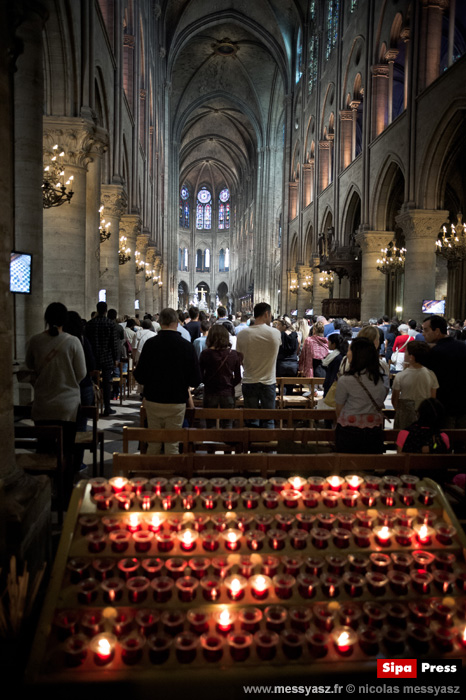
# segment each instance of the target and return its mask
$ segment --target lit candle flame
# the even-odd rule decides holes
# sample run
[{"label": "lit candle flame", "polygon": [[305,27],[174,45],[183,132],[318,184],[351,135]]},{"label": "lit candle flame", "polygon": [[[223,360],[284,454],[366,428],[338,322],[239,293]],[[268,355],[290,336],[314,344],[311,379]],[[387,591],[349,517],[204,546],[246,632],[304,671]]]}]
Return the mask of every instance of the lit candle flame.
[{"label": "lit candle flame", "polygon": [[183,541],[185,545],[191,545],[194,539],[193,533],[191,530],[185,530],[183,534]]},{"label": "lit candle flame", "polygon": [[335,592],[335,588],[333,584],[330,584],[329,591],[329,597],[333,597]]},{"label": "lit candle flame", "polygon": [[107,639],[103,638],[98,641],[97,650],[98,648],[98,653],[103,656],[109,656],[111,652],[111,647],[110,643]]},{"label": "lit candle flame", "polygon": [[381,530],[379,531],[378,536],[381,539],[385,540],[390,538],[390,531],[388,527],[387,526],[383,526]]},{"label": "lit candle flame", "polygon": [[337,640],[337,645],[341,647],[342,646],[346,646],[349,642],[350,638],[348,633],[346,632],[342,632],[339,636]]},{"label": "lit candle flame", "polygon": [[152,527],[157,528],[159,528],[161,524],[162,521],[159,515],[158,514],[154,514],[152,517],[151,523]]},{"label": "lit candle flame", "polygon": [[231,592],[235,594],[235,593],[239,593],[242,587],[241,584],[240,580],[236,578],[235,578],[231,581],[230,586]]},{"label": "lit candle flame", "polygon": [[349,482],[351,486],[356,487],[359,485],[359,477],[355,475],[350,479],[350,482]]},{"label": "lit candle flame", "polygon": [[228,541],[232,543],[236,543],[238,539],[238,537],[237,533],[233,532],[228,532],[227,535]]},{"label": "lit candle flame", "polygon": [[429,534],[427,525],[425,524],[423,524],[421,528],[419,530],[419,538],[425,540],[423,539],[427,539]]},{"label": "lit candle flame", "polygon": [[144,496],[142,504],[142,509],[145,510],[149,510],[150,508],[151,502],[149,497],[148,496]]},{"label": "lit candle flame", "polygon": [[131,527],[135,527],[135,528],[139,526],[140,522],[138,514],[134,513],[129,515],[129,523]]},{"label": "lit candle flame", "polygon": [[220,613],[219,618],[219,624],[222,626],[226,626],[230,624],[231,622],[231,617],[229,612],[226,608]]},{"label": "lit candle flame", "polygon": [[267,586],[267,582],[263,576],[258,576],[255,581],[254,586],[254,587],[257,591],[262,592],[266,590]]},{"label": "lit candle flame", "polygon": [[338,487],[340,484],[340,480],[338,476],[331,476],[333,477],[329,477],[328,480],[331,485],[331,486]]}]

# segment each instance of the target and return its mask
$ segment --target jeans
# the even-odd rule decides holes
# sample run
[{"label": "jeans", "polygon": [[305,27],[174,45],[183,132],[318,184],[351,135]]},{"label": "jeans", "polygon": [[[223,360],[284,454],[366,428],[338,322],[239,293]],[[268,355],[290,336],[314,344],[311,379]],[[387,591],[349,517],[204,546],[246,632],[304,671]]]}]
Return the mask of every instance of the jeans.
[{"label": "jeans", "polygon": [[[274,409],[276,397],[276,383],[268,385],[261,383],[246,384],[242,383],[242,388],[245,408],[253,408]],[[260,427],[273,429],[275,425],[273,420],[268,420],[264,421],[260,420]],[[259,421],[247,421],[248,427],[259,427]]]},{"label": "jeans", "polygon": [[[204,395],[203,404],[204,408],[216,408],[233,409],[235,406],[235,400],[234,396],[212,395]],[[231,429],[233,425],[233,420],[220,420],[220,427],[223,429]],[[208,429],[215,427],[216,423],[215,419],[207,419],[206,424]]]},{"label": "jeans", "polygon": [[104,412],[109,412],[111,407],[110,402],[112,387],[112,383],[113,367],[106,367],[101,369],[102,377],[102,388],[104,407]]}]

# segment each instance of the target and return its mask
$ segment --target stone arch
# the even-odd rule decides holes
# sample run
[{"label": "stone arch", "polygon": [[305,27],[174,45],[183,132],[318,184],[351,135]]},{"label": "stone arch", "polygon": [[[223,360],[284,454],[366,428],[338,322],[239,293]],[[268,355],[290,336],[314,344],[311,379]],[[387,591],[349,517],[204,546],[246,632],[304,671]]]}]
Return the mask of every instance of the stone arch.
[{"label": "stone arch", "polygon": [[189,305],[189,288],[187,284],[183,279],[178,282],[178,309],[186,309]]},{"label": "stone arch", "polygon": [[309,162],[310,159],[314,157],[315,143],[315,137],[314,133],[315,127],[315,120],[313,115],[309,119],[305,140],[304,147],[304,156],[306,161]]},{"label": "stone arch", "polygon": [[392,230],[387,228],[387,224],[389,203],[390,196],[401,173],[404,184],[405,178],[403,164],[394,154],[390,154],[382,166],[376,179],[376,183],[372,200],[372,205],[369,219],[373,222],[374,230]]},{"label": "stone arch", "polygon": [[223,281],[218,285],[217,290],[217,294],[220,304],[228,308],[229,299],[228,292],[228,285]]},{"label": "stone arch", "polygon": [[311,223],[309,223],[306,232],[304,240],[304,253],[303,258],[305,265],[312,265],[313,249],[313,227]]},{"label": "stone arch", "polygon": [[341,224],[341,241],[342,245],[349,245],[351,236],[356,232],[361,222],[361,194],[358,188],[354,184],[350,189],[347,195],[343,210],[343,214]]},{"label": "stone arch", "polygon": [[[366,45],[362,36],[358,36],[354,38],[352,46],[349,53],[343,82],[343,87],[341,95],[342,106],[344,109],[348,109],[347,96],[350,92],[351,88],[351,83],[355,83],[353,78],[354,72],[359,70],[360,60],[359,55],[363,50]],[[359,99],[359,98],[353,95],[353,99]]]},{"label": "stone arch", "polygon": [[291,240],[289,250],[289,269],[294,270],[298,261],[298,237],[296,233],[294,233]]}]

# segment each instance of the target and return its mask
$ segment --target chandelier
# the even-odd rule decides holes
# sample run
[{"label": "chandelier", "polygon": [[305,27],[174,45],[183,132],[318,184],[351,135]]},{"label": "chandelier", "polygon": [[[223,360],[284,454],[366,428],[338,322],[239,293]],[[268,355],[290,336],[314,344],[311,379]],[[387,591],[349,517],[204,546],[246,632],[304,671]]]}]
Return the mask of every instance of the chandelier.
[{"label": "chandelier", "polygon": [[332,272],[327,272],[325,270],[319,278],[319,285],[325,289],[329,289],[333,288],[334,282],[334,273]]},{"label": "chandelier", "polygon": [[149,270],[151,264],[146,262],[145,265],[146,270],[145,275],[145,281],[148,282],[152,279],[155,273],[155,270],[153,269]]},{"label": "chandelier", "polygon": [[145,265],[146,264],[141,261],[141,254],[137,249],[135,252],[136,273],[137,274],[141,272],[145,269]]},{"label": "chandelier", "polygon": [[108,229],[110,228],[111,222],[106,222],[102,215],[103,209],[104,211],[104,206],[102,205],[99,210],[100,218],[99,230],[100,238],[100,242],[102,243],[110,238],[111,234]]},{"label": "chandelier", "polygon": [[70,201],[74,193],[71,189],[66,188],[72,184],[73,176],[70,176],[65,182],[65,172],[62,159],[66,153],[57,144],[52,147],[52,153],[48,152],[44,160],[43,182],[42,186],[43,196],[43,209],[60,206],[65,203]]},{"label": "chandelier", "polygon": [[119,238],[119,252],[118,250],[119,258],[119,265],[123,265],[131,260],[131,254],[130,256],[131,251],[130,247],[127,247],[127,239],[124,235]]},{"label": "chandelier", "polygon": [[306,275],[304,280],[302,284],[302,288],[306,291],[308,292],[312,292],[313,288],[313,276],[311,275]]},{"label": "chandelier", "polygon": [[296,294],[298,293],[299,285],[297,284],[297,280],[292,280],[292,281],[289,288],[291,294]]},{"label": "chandelier", "polygon": [[466,259],[466,223],[462,223],[462,214],[460,211],[457,216],[457,225],[451,223],[451,229],[449,234],[446,226],[443,226],[436,243],[436,253],[451,262],[456,261],[460,261]]},{"label": "chandelier", "polygon": [[403,247],[397,248],[394,241],[390,241],[386,248],[381,249],[382,256],[381,259],[377,259],[377,270],[386,275],[393,275],[397,272],[403,270],[405,265],[405,261],[406,249]]},{"label": "chandelier", "polygon": [[157,283],[159,287],[162,287],[163,283],[161,279],[161,275],[158,275],[153,277],[153,283],[154,287]]}]

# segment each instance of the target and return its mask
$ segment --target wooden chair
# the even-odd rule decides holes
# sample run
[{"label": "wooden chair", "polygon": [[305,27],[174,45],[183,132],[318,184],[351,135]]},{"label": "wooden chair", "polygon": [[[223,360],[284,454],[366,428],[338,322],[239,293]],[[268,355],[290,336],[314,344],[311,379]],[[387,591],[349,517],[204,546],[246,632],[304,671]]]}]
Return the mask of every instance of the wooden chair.
[{"label": "wooden chair", "polygon": [[92,370],[89,374],[92,381],[99,389],[99,393],[100,399],[97,405],[98,405],[99,415],[102,416],[103,414],[104,408],[101,373],[100,370]]},{"label": "wooden chair", "polygon": [[[63,514],[65,502],[64,485],[64,471],[65,465],[63,449],[63,435],[61,426],[17,426],[14,429],[15,450],[21,450],[21,452],[16,451],[16,465],[27,473],[34,474],[45,474],[55,481],[56,487],[56,504],[59,524],[63,524]],[[36,452],[40,439],[54,445],[54,453],[40,453]]]},{"label": "wooden chair", "polygon": [[104,430],[98,430],[99,408],[96,404],[96,406],[81,406],[80,410],[83,417],[92,420],[92,428],[88,431],[81,431],[76,433],[75,446],[77,448],[89,449],[93,457],[93,477],[97,476],[97,458],[98,452],[100,452],[99,467],[99,476],[103,476],[104,464]]},{"label": "wooden chair", "polygon": [[164,443],[177,442],[182,443],[184,453],[188,453],[188,442],[189,434],[187,429],[176,429],[172,430],[160,429],[138,428],[131,428],[125,425],[123,428],[123,453],[129,453],[129,442],[139,442],[140,453],[144,455],[147,451],[147,446],[149,442]]},{"label": "wooden chair", "polygon": [[[288,406],[294,408],[298,407],[311,408],[315,405],[314,391],[314,387],[323,384],[324,378],[306,377],[281,377],[277,379],[279,391],[279,408],[284,408]],[[297,388],[299,393],[285,394],[285,386],[293,385],[294,388]],[[302,395],[309,392],[309,396]]]}]

